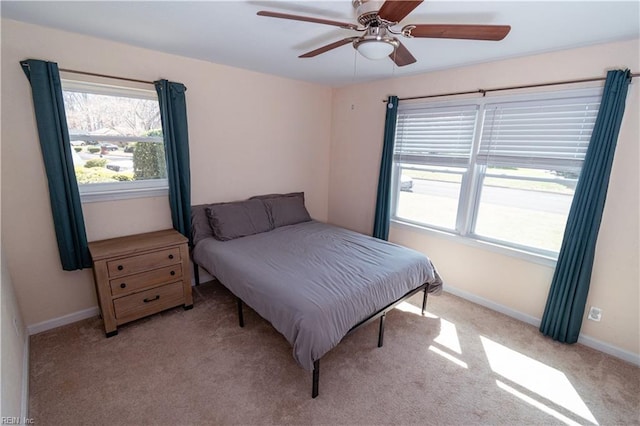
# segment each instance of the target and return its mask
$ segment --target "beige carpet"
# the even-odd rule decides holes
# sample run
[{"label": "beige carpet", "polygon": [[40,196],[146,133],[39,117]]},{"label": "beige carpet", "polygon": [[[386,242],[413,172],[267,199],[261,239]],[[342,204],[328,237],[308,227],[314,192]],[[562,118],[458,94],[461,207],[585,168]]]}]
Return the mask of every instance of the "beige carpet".
[{"label": "beige carpet", "polygon": [[[321,360],[320,397],[311,400],[311,374],[295,364],[289,344],[271,326],[249,309],[245,309],[245,328],[237,327],[235,298],[216,282],[195,287],[195,307],[190,312],[178,308],[120,327],[118,336],[105,339],[100,318],[90,319],[31,337],[30,415],[38,425],[244,424],[416,424],[449,425],[490,424],[578,424],[595,425],[640,424],[640,368],[579,345],[563,345],[543,337],[535,328],[448,294],[429,298],[427,317],[421,317],[417,308],[407,303],[387,316],[384,348],[377,348],[377,322],[351,334]],[[419,296],[410,301],[418,307]]]}]

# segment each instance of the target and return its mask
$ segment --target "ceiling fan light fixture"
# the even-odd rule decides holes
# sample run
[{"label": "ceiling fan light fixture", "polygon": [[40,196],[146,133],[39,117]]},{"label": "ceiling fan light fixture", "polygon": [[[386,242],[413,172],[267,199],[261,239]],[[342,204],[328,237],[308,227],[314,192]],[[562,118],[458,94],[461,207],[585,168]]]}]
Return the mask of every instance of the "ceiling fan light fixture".
[{"label": "ceiling fan light fixture", "polygon": [[368,28],[366,34],[352,42],[354,47],[363,57],[373,60],[378,60],[388,57],[399,45],[399,41],[394,37],[388,35],[388,31],[386,27],[374,25]]},{"label": "ceiling fan light fixture", "polygon": [[357,40],[354,45],[358,52],[367,59],[376,60],[382,59],[387,57],[394,51],[397,46],[397,41],[395,44],[393,40],[389,40],[366,39],[362,40]]}]

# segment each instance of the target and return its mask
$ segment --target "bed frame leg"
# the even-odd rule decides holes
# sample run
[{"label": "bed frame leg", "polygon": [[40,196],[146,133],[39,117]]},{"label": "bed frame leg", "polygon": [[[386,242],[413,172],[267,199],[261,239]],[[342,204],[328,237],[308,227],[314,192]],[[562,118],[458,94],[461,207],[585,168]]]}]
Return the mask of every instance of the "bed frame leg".
[{"label": "bed frame leg", "polygon": [[240,327],[244,327],[243,308],[243,303],[241,299],[237,297],[238,315],[239,321],[239,325]]},{"label": "bed frame leg", "polygon": [[384,313],[380,318],[379,332],[378,347],[382,347],[383,346],[384,332],[384,328],[386,313]]},{"label": "bed frame leg", "polygon": [[315,360],[317,361],[314,361],[313,375],[312,392],[312,398],[316,398],[318,396],[319,390],[318,392],[319,386],[319,360]]},{"label": "bed frame leg", "polygon": [[425,287],[424,291],[422,307],[422,315],[423,317],[426,313],[426,308],[428,291],[428,287]]},{"label": "bed frame leg", "polygon": [[193,265],[194,271],[194,275],[195,285],[198,286],[200,285],[199,268],[198,266],[194,261]]}]

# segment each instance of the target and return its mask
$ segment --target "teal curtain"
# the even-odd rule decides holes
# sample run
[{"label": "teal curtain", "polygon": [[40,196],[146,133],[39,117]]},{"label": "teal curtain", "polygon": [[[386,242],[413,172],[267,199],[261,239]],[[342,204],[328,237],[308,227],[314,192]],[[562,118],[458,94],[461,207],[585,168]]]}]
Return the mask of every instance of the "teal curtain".
[{"label": "teal curtain", "polygon": [[575,343],[578,339],[589,289],[597,237],[606,197],[608,184],[618,135],[625,107],[625,102],[631,75],[629,71],[616,70],[608,72],[601,104],[567,221],[565,232],[541,324],[540,331],[556,340],[567,343]]},{"label": "teal curtain", "polygon": [[394,145],[397,118],[398,104],[398,100],[397,96],[389,96],[387,106],[385,124],[382,154],[378,184],[376,207],[374,221],[373,236],[380,239],[387,240],[389,232],[390,211],[391,203],[391,182],[393,161]]},{"label": "teal curtain", "polygon": [[39,138],[48,184],[51,208],[61,263],[64,270],[70,271],[91,267],[91,259],[88,247],[81,204],[74,168],[64,106],[61,84],[58,67],[56,63],[30,59],[20,63],[25,74],[30,82]]},{"label": "teal curtain", "polygon": [[186,88],[183,84],[162,80],[154,82],[158,94],[165,147],[169,188],[169,198],[173,227],[182,234],[191,239],[190,225],[191,207],[190,171],[189,148],[186,103],[185,94]]}]

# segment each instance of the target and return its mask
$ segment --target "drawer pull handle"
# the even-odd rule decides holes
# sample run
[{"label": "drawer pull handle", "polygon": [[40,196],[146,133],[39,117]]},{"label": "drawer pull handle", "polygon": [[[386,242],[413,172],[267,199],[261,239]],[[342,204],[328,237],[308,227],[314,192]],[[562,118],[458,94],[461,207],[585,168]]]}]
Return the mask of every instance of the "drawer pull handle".
[{"label": "drawer pull handle", "polygon": [[124,289],[125,287],[126,289],[126,283],[121,283],[120,286],[120,288]]},{"label": "drawer pull handle", "polygon": [[170,274],[170,275],[174,276],[175,275],[175,271],[171,271]]},{"label": "drawer pull handle", "polygon": [[148,299],[150,298],[146,298],[142,301],[145,303],[148,303],[159,299],[160,297],[160,295],[156,295],[154,298]]},{"label": "drawer pull handle", "polygon": [[118,265],[117,269],[120,271],[121,271],[125,268],[121,265]]},{"label": "drawer pull handle", "polygon": [[174,257],[174,255],[173,254],[169,254],[168,257],[169,259],[173,259]]}]

